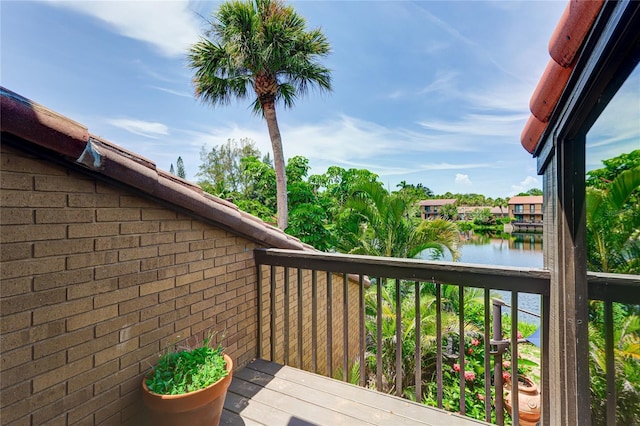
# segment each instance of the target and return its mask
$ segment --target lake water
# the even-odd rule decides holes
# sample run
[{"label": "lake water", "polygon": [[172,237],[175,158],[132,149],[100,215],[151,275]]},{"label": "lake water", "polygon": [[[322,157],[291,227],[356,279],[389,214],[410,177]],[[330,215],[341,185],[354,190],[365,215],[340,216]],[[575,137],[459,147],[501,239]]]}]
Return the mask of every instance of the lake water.
[{"label": "lake water", "polygon": [[[475,234],[471,232],[466,232],[461,234],[462,245],[460,262],[481,264],[539,268],[543,268],[542,234],[514,234],[504,237],[481,234]],[[538,314],[540,313],[541,299],[538,295],[520,293],[518,299],[519,308]],[[519,316],[520,321],[539,323],[539,318],[521,312]],[[505,302],[510,304],[511,298],[511,292],[495,291],[495,293],[500,294]],[[424,253],[421,257],[429,260],[429,253]],[[451,256],[447,254],[443,260],[451,260]],[[509,312],[509,308],[503,308],[504,312]]]}]

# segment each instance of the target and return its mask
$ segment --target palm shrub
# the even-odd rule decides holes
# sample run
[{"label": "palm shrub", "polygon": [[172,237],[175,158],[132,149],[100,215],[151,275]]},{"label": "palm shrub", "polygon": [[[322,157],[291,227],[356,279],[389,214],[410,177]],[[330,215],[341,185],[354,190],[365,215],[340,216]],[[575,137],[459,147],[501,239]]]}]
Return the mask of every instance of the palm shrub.
[{"label": "palm shrub", "polygon": [[[616,394],[616,424],[635,425],[640,424],[640,317],[635,315],[627,315],[625,307],[619,304],[614,304],[614,333],[613,337],[614,345],[615,384]],[[602,302],[592,302],[590,311],[592,316],[589,326],[591,397],[592,425],[606,424],[606,367],[604,324],[602,317]]]},{"label": "palm shrub", "polygon": [[413,258],[426,250],[432,250],[436,257],[440,257],[446,252],[450,253],[454,261],[459,258],[459,231],[455,223],[443,219],[423,220],[415,217],[418,207],[416,200],[404,192],[389,193],[379,182],[367,182],[354,186],[350,195],[346,201],[338,221],[340,240],[336,243],[339,251],[354,254],[406,258]]},{"label": "palm shrub", "polygon": [[594,271],[628,273],[636,274],[640,273],[640,201],[638,197],[640,190],[640,166],[627,170],[617,175],[607,188],[601,189],[594,187],[588,187],[586,194],[587,219],[588,269]]}]

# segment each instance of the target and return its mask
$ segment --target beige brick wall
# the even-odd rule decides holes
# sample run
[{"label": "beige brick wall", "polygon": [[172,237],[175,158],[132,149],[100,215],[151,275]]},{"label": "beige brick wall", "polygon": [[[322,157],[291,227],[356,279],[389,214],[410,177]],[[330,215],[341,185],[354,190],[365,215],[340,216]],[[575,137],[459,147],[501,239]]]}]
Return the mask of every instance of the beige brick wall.
[{"label": "beige brick wall", "polygon": [[29,155],[3,144],[1,150],[0,303],[1,350],[0,408],[2,425],[43,424],[141,424],[140,382],[149,367],[168,344],[212,330],[225,331],[222,343],[238,365],[245,364],[257,355],[257,281],[253,255],[254,243],[164,207],[127,190],[108,185],[78,172]]}]

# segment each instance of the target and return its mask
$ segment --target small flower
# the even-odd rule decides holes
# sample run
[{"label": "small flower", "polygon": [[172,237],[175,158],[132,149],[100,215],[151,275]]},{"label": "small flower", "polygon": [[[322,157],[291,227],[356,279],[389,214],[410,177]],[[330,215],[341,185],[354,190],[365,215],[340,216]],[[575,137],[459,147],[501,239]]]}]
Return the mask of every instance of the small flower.
[{"label": "small flower", "polygon": [[454,371],[459,372],[460,370],[460,365],[456,363],[457,364],[453,364],[453,367]]},{"label": "small flower", "polygon": [[506,360],[507,361],[503,361],[502,366],[503,364],[503,368],[507,369],[511,367],[511,365],[510,361]]},{"label": "small flower", "polygon": [[485,401],[485,399],[484,395],[480,394],[477,394],[477,398],[481,401]]},{"label": "small flower", "polygon": [[522,339],[523,337],[522,333],[519,331],[517,331],[517,339]]},{"label": "small flower", "polygon": [[474,372],[470,371],[465,371],[464,376],[465,376],[465,380],[470,381],[475,380],[476,376],[476,375]]},{"label": "small flower", "polygon": [[473,349],[471,348],[470,347],[467,351],[467,354],[470,355],[473,353]]},{"label": "small flower", "polygon": [[471,344],[474,346],[478,346],[480,343],[480,341],[478,339],[474,338],[471,340]]},{"label": "small flower", "polygon": [[507,381],[511,379],[511,376],[509,372],[503,372],[502,374],[503,380]]}]

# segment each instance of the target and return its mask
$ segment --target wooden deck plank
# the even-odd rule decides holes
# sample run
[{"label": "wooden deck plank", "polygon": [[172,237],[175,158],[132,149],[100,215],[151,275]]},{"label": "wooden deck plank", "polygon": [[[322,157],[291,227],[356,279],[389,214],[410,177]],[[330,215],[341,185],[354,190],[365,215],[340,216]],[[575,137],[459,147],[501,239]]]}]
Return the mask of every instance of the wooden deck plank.
[{"label": "wooden deck plank", "polygon": [[373,407],[365,405],[354,399],[346,398],[340,395],[326,392],[295,382],[281,379],[262,372],[247,368],[237,373],[236,377],[259,384],[265,388],[283,394],[298,398],[308,404],[316,405],[327,408],[363,421],[369,424],[390,424],[407,426],[418,425],[428,425],[429,423],[396,415],[392,410],[385,407]]},{"label": "wooden deck plank", "polygon": [[[251,399],[249,406],[254,402],[258,402],[262,404],[276,409],[285,411],[293,417],[306,422],[323,425],[339,425],[343,424],[365,426],[371,424],[324,406],[317,405],[303,399],[281,393],[265,387],[242,380],[240,377],[236,376],[229,389],[231,392]],[[241,416],[246,415],[243,409]],[[260,416],[254,419],[260,421]]]},{"label": "wooden deck plank", "polygon": [[252,426],[261,425],[271,426],[288,425],[410,425],[433,426],[438,425],[471,426],[485,423],[419,404],[393,396],[384,394],[308,372],[258,359],[248,365],[243,369],[236,371],[225,402],[226,413],[220,423],[231,426],[240,425]]},{"label": "wooden deck plank", "polygon": [[336,380],[320,375],[262,360],[257,358],[244,369],[267,373],[278,378],[307,386],[321,392],[347,399],[362,404],[364,409],[381,409],[393,414],[397,424],[399,422],[398,417],[408,418],[415,424],[463,426],[478,425],[486,425],[486,423],[417,403],[391,395],[385,394],[369,389]]},{"label": "wooden deck plank", "polygon": [[[249,425],[256,424],[270,426],[288,425],[292,420],[292,414],[262,403],[259,401],[250,399],[237,394],[230,388],[226,397],[224,406],[226,413],[226,420],[230,421],[230,425],[235,425],[239,418],[245,421],[239,425],[245,424]],[[307,420],[306,424],[312,426],[318,425]],[[221,418],[221,425],[223,423]]]}]

